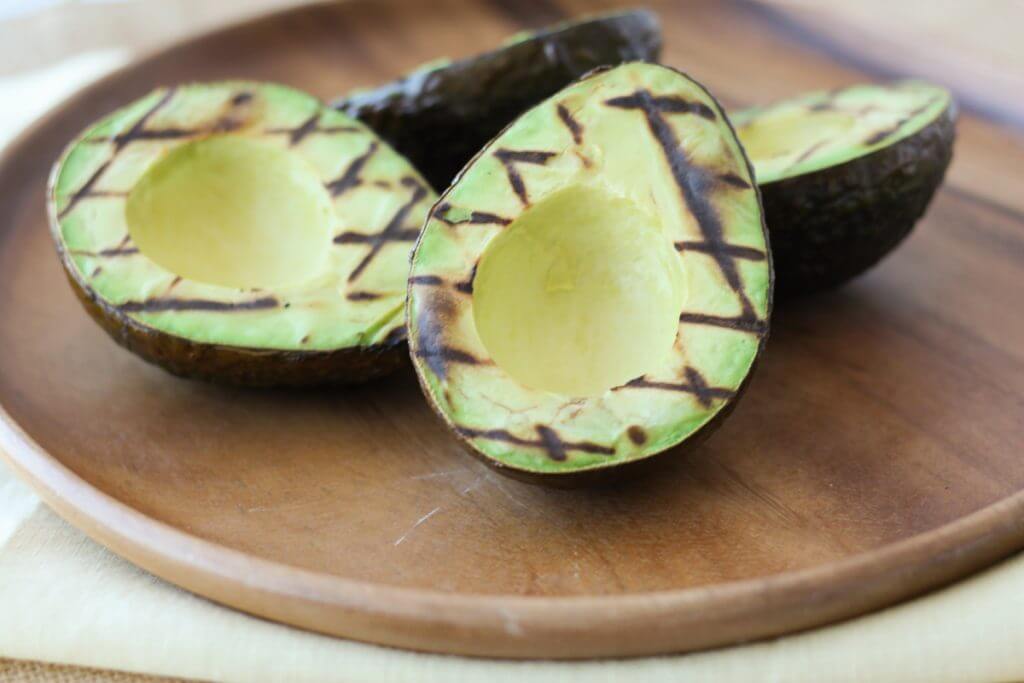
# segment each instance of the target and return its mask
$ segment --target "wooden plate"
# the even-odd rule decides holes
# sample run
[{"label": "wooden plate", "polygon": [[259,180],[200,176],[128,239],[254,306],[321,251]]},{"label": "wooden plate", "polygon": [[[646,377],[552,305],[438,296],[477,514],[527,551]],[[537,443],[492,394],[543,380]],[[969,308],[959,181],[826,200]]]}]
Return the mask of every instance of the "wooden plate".
[{"label": "wooden plate", "polygon": [[[612,488],[569,492],[536,488],[501,478],[463,454],[427,408],[410,372],[366,388],[302,393],[240,391],[174,379],[114,346],[80,309],[61,276],[44,221],[44,178],[62,146],[89,121],[161,83],[232,76],[280,80],[327,96],[398,73],[444,50],[463,55],[491,46],[512,31],[594,8],[592,4],[449,2],[361,2],[293,11],[191,41],[132,66],[82,93],[15,143],[0,163],[0,404],[0,441],[11,464],[64,516],[104,544],[157,575],[209,598],[265,617],[332,634],[410,648],[508,657],[577,657],[634,655],[704,648],[806,628],[888,605],[984,566],[1024,544],[1024,218],[1013,182],[1024,162],[1022,136],[970,114],[965,116],[952,177],[912,239],[878,269],[845,290],[779,310],[763,365],[735,415],[703,448],[649,478]],[[732,105],[860,79],[866,76],[792,40],[793,36],[747,5],[693,2],[660,6],[667,30],[667,63],[688,69]]]}]

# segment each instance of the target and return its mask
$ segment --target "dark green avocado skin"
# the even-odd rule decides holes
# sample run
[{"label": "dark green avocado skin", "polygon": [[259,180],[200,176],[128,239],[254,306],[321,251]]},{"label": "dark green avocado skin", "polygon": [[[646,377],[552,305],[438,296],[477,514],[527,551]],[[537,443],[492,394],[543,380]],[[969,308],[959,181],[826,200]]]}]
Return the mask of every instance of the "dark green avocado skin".
[{"label": "dark green avocado skin", "polygon": [[442,191],[465,164],[488,142],[522,112],[549,97],[594,68],[630,61],[657,61],[661,48],[661,32],[657,16],[648,11],[636,10],[553,27],[538,32],[521,41],[424,73],[415,73],[404,78],[336,102],[332,106],[364,122],[413,163],[433,187]]},{"label": "dark green avocado skin", "polygon": [[877,263],[906,237],[923,214],[944,176],[952,157],[955,134],[956,108],[952,103],[937,119],[918,132],[898,142],[842,164],[759,186],[765,213],[776,272],[776,296],[783,299],[837,287],[866,271]]}]

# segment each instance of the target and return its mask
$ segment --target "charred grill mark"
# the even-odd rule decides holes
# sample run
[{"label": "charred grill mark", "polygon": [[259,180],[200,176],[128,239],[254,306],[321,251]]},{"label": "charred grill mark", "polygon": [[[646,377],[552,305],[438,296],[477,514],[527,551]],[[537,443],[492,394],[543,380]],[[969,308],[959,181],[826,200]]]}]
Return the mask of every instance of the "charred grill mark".
[{"label": "charred grill mark", "polygon": [[504,429],[494,429],[484,430],[460,426],[456,426],[456,431],[462,436],[469,439],[483,439],[503,442],[515,445],[537,448],[543,450],[552,461],[561,462],[566,460],[569,452],[576,451],[592,454],[609,455],[614,455],[614,448],[590,442],[573,442],[563,440],[556,431],[546,425],[536,425],[534,428],[537,435],[535,439],[519,437]]},{"label": "charred grill mark", "polygon": [[226,312],[264,310],[278,307],[280,303],[276,297],[269,296],[247,301],[229,302],[204,299],[166,298],[153,298],[140,301],[128,301],[118,306],[119,310],[126,313],[184,312],[200,311],[205,312]]},{"label": "charred grill mark", "polygon": [[467,224],[473,224],[477,225],[488,224],[494,224],[504,226],[510,224],[512,220],[492,213],[473,210],[469,212],[469,217],[456,220],[451,219],[447,215],[453,207],[447,202],[443,202],[434,209],[433,216],[442,222],[450,226],[455,226]]},{"label": "charred grill mark", "polygon": [[686,382],[671,382],[653,381],[640,377],[630,381],[614,390],[619,391],[627,389],[651,389],[667,391],[674,391],[692,394],[703,407],[710,408],[715,399],[730,400],[736,393],[729,389],[721,387],[712,387],[708,385],[701,374],[695,369],[688,367],[685,372]]},{"label": "charred grill mark", "polygon": [[385,180],[375,180],[371,182],[373,186],[383,189],[391,189],[392,187],[391,183]]},{"label": "charred grill mark", "polygon": [[629,427],[627,430],[627,435],[632,443],[638,446],[643,445],[647,440],[647,435],[644,429],[635,425]]},{"label": "charred grill mark", "polygon": [[448,365],[452,363],[471,365],[479,365],[484,363],[468,352],[446,345],[445,338],[447,324],[455,314],[455,308],[451,299],[443,292],[431,295],[432,305],[425,306],[418,316],[417,342],[414,354],[425,361],[429,369],[443,382],[447,379]]},{"label": "charred grill mark", "polygon": [[403,242],[414,241],[418,236],[420,228],[407,228],[402,225],[413,207],[424,199],[428,194],[427,189],[415,179],[410,177],[404,177],[401,181],[402,185],[413,189],[412,195],[408,201],[399,208],[383,230],[379,233],[369,234],[349,232],[343,233],[335,237],[334,244],[351,244],[362,243],[371,245],[370,250],[348,276],[348,281],[351,282],[358,278],[369,264],[388,242]]},{"label": "charred grill mark", "polygon": [[410,284],[417,285],[440,286],[445,284],[445,280],[439,276],[433,275],[419,275],[415,276],[411,276],[408,280]]},{"label": "charred grill mark", "polygon": [[458,291],[465,294],[472,294],[474,282],[477,270],[478,264],[474,264],[472,269],[466,280],[459,282],[454,285],[454,288]]},{"label": "charred grill mark", "polygon": [[102,266],[96,266],[93,270],[90,276],[90,278],[95,278],[100,274],[101,274],[103,270]]},{"label": "charred grill mark", "polygon": [[906,123],[922,113],[936,101],[932,98],[913,110],[889,127],[878,131],[865,139],[864,144],[871,145],[878,143],[899,131]]},{"label": "charred grill mark", "polygon": [[379,299],[383,294],[369,291],[351,291],[346,294],[346,299],[350,301],[371,301]]},{"label": "charred grill mark", "polygon": [[[445,279],[435,275],[418,275],[409,277],[409,283],[413,285],[422,286],[432,286],[443,287],[449,284]],[[468,294],[472,294],[472,282],[475,275],[475,267],[472,273],[466,281],[458,282],[451,285],[454,290],[463,293]]]},{"label": "charred grill mark", "polygon": [[310,339],[311,338],[309,334],[305,334],[300,341],[300,345],[305,345],[309,343]]},{"label": "charred grill mark", "polygon": [[249,103],[253,98],[253,94],[247,91],[243,91],[235,95],[231,100],[231,106],[240,106]]},{"label": "charred grill mark", "polygon": [[743,315],[733,317],[696,313],[683,313],[679,318],[681,323],[721,327],[762,336],[767,330],[767,323],[752,315],[747,316]]},{"label": "charred grill mark", "polygon": [[549,151],[527,150],[511,150],[503,148],[495,151],[494,155],[504,166],[509,182],[513,190],[524,206],[530,205],[526,186],[515,164],[522,163],[537,165],[544,165],[557,153]]},{"label": "charred grill mark", "polygon": [[[482,364],[480,360],[468,352],[449,346],[440,346],[428,349],[422,348],[417,351],[417,356],[427,361],[428,365],[437,373],[437,368],[444,368],[443,372],[446,372],[446,365],[453,363],[471,365],[478,365]],[[438,377],[444,377],[439,374]]]},{"label": "charred grill mark", "polygon": [[763,261],[767,258],[765,252],[755,248],[730,244],[715,244],[699,241],[688,241],[676,241],[674,245],[678,251],[693,251],[710,255],[716,258],[718,254],[724,254],[730,258],[757,261]]},{"label": "charred grill mark", "polygon": [[583,137],[583,127],[572,115],[568,108],[561,104],[557,104],[557,113],[559,118],[569,131],[576,145],[581,144]]},{"label": "charred grill mark", "polygon": [[787,171],[795,167],[809,158],[826,144],[826,140],[822,140],[815,143],[806,149],[789,164],[786,169]]},{"label": "charred grill mark", "polygon": [[739,189],[751,189],[751,184],[738,175],[732,172],[728,172],[719,176],[719,180],[723,183]]},{"label": "charred grill mark", "polygon": [[706,243],[710,245],[709,251],[727,283],[740,300],[743,315],[755,316],[753,305],[743,288],[742,278],[733,257],[729,254],[720,217],[704,192],[714,180],[707,170],[694,166],[687,157],[675,132],[664,118],[663,113],[692,113],[707,119],[715,119],[715,113],[704,103],[693,103],[677,97],[656,97],[646,90],[639,90],[630,95],[606,100],[606,104],[613,107],[638,110],[642,112],[655,139],[661,148],[686,206],[695,219]]},{"label": "charred grill mark", "polygon": [[360,175],[363,169],[369,160],[376,152],[379,146],[375,140],[369,146],[366,151],[354,159],[340,176],[334,180],[327,183],[326,188],[334,198],[340,196],[349,190],[364,183]]},{"label": "charred grill mark", "polygon": [[[145,127],[148,122],[156,113],[170,102],[176,92],[176,88],[168,88],[162,97],[148,110],[124,133],[111,138],[114,148],[110,158],[103,162],[76,192],[71,195],[67,204],[58,214],[58,220],[63,218],[76,206],[83,200],[96,194],[94,188],[99,180],[112,164],[117,155],[131,142],[144,134],[155,134],[155,132],[146,131]],[[102,192],[100,196],[111,196]]]},{"label": "charred grill mark", "polygon": [[353,126],[331,126],[325,127],[319,126],[321,114],[319,111],[309,117],[296,127],[292,128],[272,128],[265,131],[268,134],[283,134],[288,136],[289,144],[291,147],[297,145],[307,137],[313,134],[329,134],[355,132],[359,132],[360,128]]}]

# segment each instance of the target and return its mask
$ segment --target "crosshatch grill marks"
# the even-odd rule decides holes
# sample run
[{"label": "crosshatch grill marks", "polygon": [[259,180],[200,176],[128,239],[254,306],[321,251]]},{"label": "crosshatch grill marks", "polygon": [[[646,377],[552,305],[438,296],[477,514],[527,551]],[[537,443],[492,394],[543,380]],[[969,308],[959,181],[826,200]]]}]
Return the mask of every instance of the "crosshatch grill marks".
[{"label": "crosshatch grill marks", "polygon": [[573,116],[566,106],[562,104],[557,104],[557,113],[559,118],[569,131],[576,145],[581,145],[583,138],[583,127]]},{"label": "crosshatch grill marks", "polygon": [[442,222],[450,226],[456,226],[469,224],[478,225],[493,224],[495,225],[506,226],[513,221],[509,218],[503,217],[492,213],[473,210],[470,210],[467,216],[463,218],[454,219],[449,216],[454,207],[449,202],[442,202],[435,207],[432,215]]},{"label": "crosshatch grill marks", "polygon": [[732,398],[735,394],[733,390],[722,387],[715,387],[708,385],[701,373],[694,368],[688,366],[685,371],[685,382],[650,381],[643,377],[636,378],[614,389],[615,392],[630,389],[649,389],[690,393],[695,397],[702,407],[710,408],[716,399],[727,400]]},{"label": "crosshatch grill marks", "polygon": [[116,307],[121,311],[127,313],[153,313],[174,311],[175,312],[227,312],[261,310],[276,308],[281,305],[277,297],[267,296],[261,298],[247,301],[231,302],[202,299],[176,298],[153,298],[140,301],[128,301]]},{"label": "crosshatch grill marks", "polygon": [[525,184],[516,166],[519,163],[538,165],[544,165],[557,154],[551,151],[525,150],[511,150],[503,148],[496,150],[493,154],[504,166],[510,185],[524,207],[531,206]]},{"label": "crosshatch grill marks", "polygon": [[71,195],[67,204],[58,214],[58,219],[61,219],[69,213],[83,200],[89,197],[98,181],[109,168],[119,153],[133,140],[138,138],[151,118],[162,108],[168,104],[176,92],[174,88],[169,88],[158,101],[137,120],[126,132],[111,139],[114,148],[111,157],[98,167],[79,189]]},{"label": "crosshatch grill marks", "polygon": [[317,111],[297,126],[293,128],[275,128],[267,129],[264,133],[275,135],[286,135],[290,146],[295,146],[311,135],[318,134],[331,134],[360,132],[360,128],[350,125],[328,126],[319,126],[321,112]]},{"label": "crosshatch grill marks", "polygon": [[378,149],[380,144],[376,141],[372,141],[366,151],[354,159],[352,161],[339,177],[325,185],[331,196],[337,198],[349,190],[362,184],[363,180],[361,176],[362,171],[365,166]]},{"label": "crosshatch grill marks", "polygon": [[404,227],[404,223],[409,213],[415,205],[422,201],[428,194],[428,190],[418,181],[411,177],[404,177],[400,183],[405,187],[414,189],[411,198],[399,208],[382,231],[378,233],[345,232],[338,235],[333,240],[335,244],[369,244],[371,248],[347,278],[349,282],[355,281],[388,242],[413,242],[419,235],[419,227]]},{"label": "crosshatch grill marks", "polygon": [[665,119],[663,114],[693,114],[713,121],[716,117],[714,111],[704,103],[688,101],[678,97],[664,97],[656,96],[646,90],[638,90],[632,94],[606,100],[606,104],[613,107],[638,110],[642,112],[654,137],[663,153],[686,206],[695,219],[707,245],[707,253],[712,256],[726,281],[740,301],[742,317],[756,317],[752,303],[744,290],[741,276],[733,255],[729,253],[729,244],[725,241],[723,228],[720,217],[703,190],[715,182],[709,171],[695,166],[688,159],[675,132]]},{"label": "crosshatch grill marks", "polygon": [[615,450],[611,447],[585,441],[581,442],[566,441],[553,429],[544,425],[538,425],[534,427],[537,437],[532,439],[517,436],[505,429],[492,429],[484,430],[456,425],[455,429],[458,434],[469,439],[482,439],[502,442],[520,446],[532,447],[543,450],[550,459],[557,462],[566,461],[569,452],[576,451],[590,454],[609,455],[614,455]]}]

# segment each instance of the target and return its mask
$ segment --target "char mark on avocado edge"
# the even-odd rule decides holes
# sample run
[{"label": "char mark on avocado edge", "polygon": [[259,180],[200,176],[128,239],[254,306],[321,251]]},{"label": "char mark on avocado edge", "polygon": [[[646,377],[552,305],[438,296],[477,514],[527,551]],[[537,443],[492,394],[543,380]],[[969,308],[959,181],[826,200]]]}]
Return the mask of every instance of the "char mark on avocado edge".
[{"label": "char mark on avocado edge", "polygon": [[755,248],[730,244],[713,244],[701,241],[684,240],[675,242],[674,246],[677,251],[692,251],[707,254],[716,259],[722,254],[734,259],[740,259],[754,261],[763,261],[767,258],[765,252]]},{"label": "char mark on avocado edge", "polygon": [[363,180],[360,175],[363,169],[369,160],[376,152],[379,146],[377,141],[373,141],[363,153],[354,159],[338,178],[329,182],[325,186],[333,198],[340,196],[349,190],[362,184]]},{"label": "char mark on avocado edge", "polygon": [[504,429],[492,429],[484,430],[456,425],[454,430],[462,436],[469,439],[483,439],[542,449],[552,461],[561,462],[566,460],[569,452],[576,451],[592,454],[607,455],[614,455],[614,448],[590,442],[573,442],[563,440],[554,429],[544,425],[535,425],[537,438],[533,439],[517,436]]},{"label": "char mark on avocado edge", "polygon": [[565,105],[559,103],[557,106],[557,113],[559,118],[569,131],[576,145],[581,144],[583,137],[583,126],[573,116]]},{"label": "char mark on avocado edge", "polygon": [[365,233],[347,232],[337,235],[334,239],[334,244],[368,244],[372,247],[346,279],[350,282],[355,281],[388,242],[403,242],[414,241],[419,233],[419,227],[404,227],[403,225],[409,213],[415,205],[422,201],[428,194],[427,188],[412,177],[403,177],[401,183],[405,187],[414,189],[408,201],[401,205],[385,227],[380,233],[369,234]]},{"label": "char mark on avocado edge", "polygon": [[436,290],[429,295],[432,300],[432,305],[425,306],[420,313],[418,319],[416,344],[414,351],[416,356],[424,360],[429,368],[441,382],[447,380],[448,364],[480,365],[484,362],[468,352],[448,346],[445,342],[445,332],[449,322],[455,314],[455,306],[448,293],[442,290]]},{"label": "char mark on avocado edge", "polygon": [[694,217],[703,236],[703,241],[711,245],[711,254],[724,278],[740,301],[743,315],[755,316],[753,305],[744,289],[741,276],[733,256],[728,254],[721,219],[705,192],[715,180],[709,171],[692,164],[683,150],[677,135],[665,119],[664,114],[693,114],[711,120],[716,118],[713,110],[705,103],[691,102],[678,97],[655,96],[647,90],[640,89],[630,95],[617,97],[606,100],[606,104],[615,108],[638,110],[644,114],[647,124],[667,161],[674,180],[679,188],[685,205]]},{"label": "char mark on avocado edge", "polygon": [[246,301],[231,302],[202,299],[168,298],[153,298],[140,301],[129,301],[117,306],[118,310],[127,313],[153,313],[174,311],[179,312],[191,311],[196,312],[228,312],[272,309],[280,306],[279,300],[271,295],[257,299]]},{"label": "char mark on avocado edge", "polygon": [[631,442],[636,445],[640,446],[646,443],[648,437],[645,431],[641,426],[634,425],[627,428],[627,434]]},{"label": "char mark on avocado edge", "polygon": [[447,202],[442,202],[437,206],[433,212],[433,216],[442,222],[450,226],[455,226],[467,224],[473,224],[477,225],[490,224],[505,226],[511,223],[511,219],[500,216],[492,213],[473,210],[470,211],[468,217],[457,219],[452,219],[447,216],[453,208],[451,204]]},{"label": "char mark on avocado edge", "polygon": [[733,172],[729,172],[719,176],[719,180],[723,183],[739,189],[750,189],[753,187],[749,182]]},{"label": "char mark on avocado edge", "polygon": [[686,382],[673,382],[653,381],[640,377],[632,380],[614,389],[614,392],[629,389],[651,389],[669,391],[675,391],[693,394],[699,403],[705,408],[711,408],[715,399],[727,400],[734,397],[735,392],[727,388],[709,386],[701,374],[695,368],[687,367],[685,372]]},{"label": "char mark on avocado edge", "polygon": [[537,165],[544,165],[557,154],[551,151],[535,150],[512,150],[503,148],[496,150],[493,154],[504,166],[510,185],[524,207],[531,206],[525,184],[515,164],[522,163]]},{"label": "char mark on avocado edge", "polygon": [[880,142],[899,131],[907,122],[913,119],[922,113],[935,103],[935,99],[930,99],[916,108],[887,128],[878,131],[864,140],[864,144],[869,145],[873,145]]},{"label": "char mark on avocado edge", "polygon": [[684,313],[680,315],[680,323],[720,327],[761,336],[767,332],[767,323],[753,315],[725,316],[697,313]]},{"label": "char mark on avocado edge", "polygon": [[826,144],[827,140],[822,140],[813,144],[807,148],[788,165],[785,170],[788,171],[792,169],[809,158]]}]

